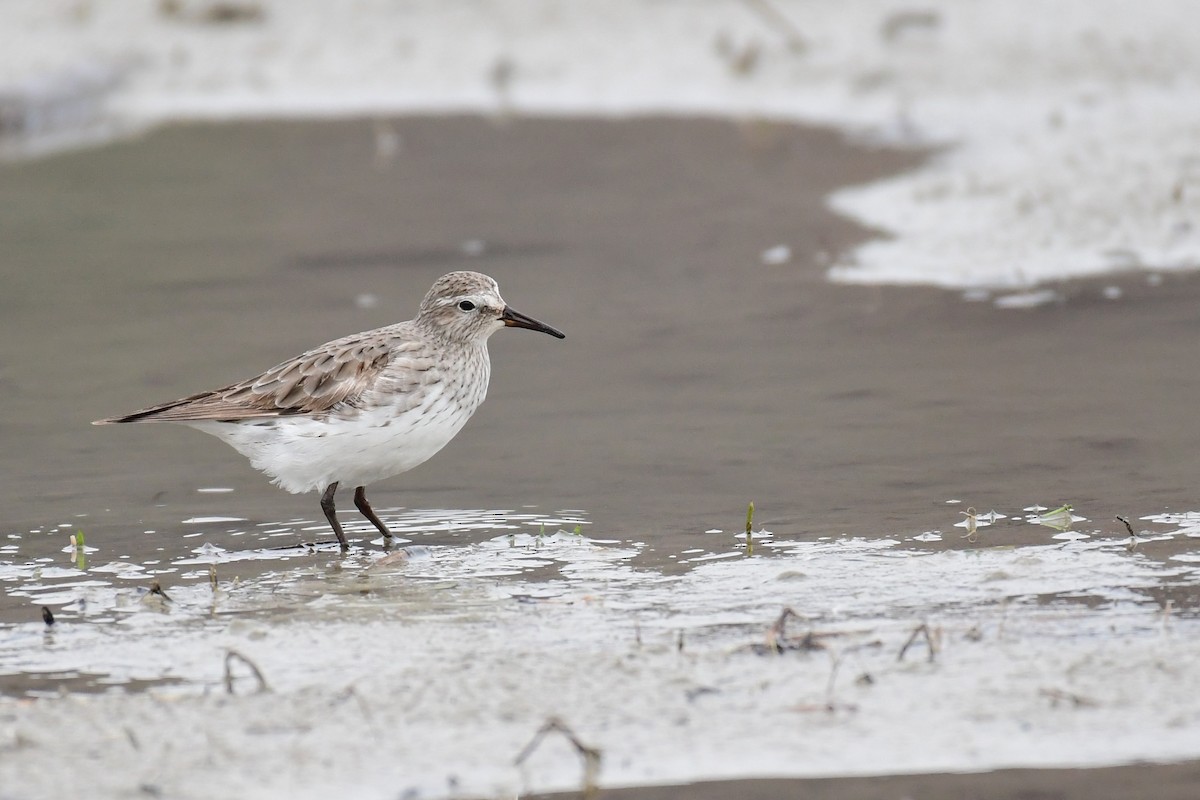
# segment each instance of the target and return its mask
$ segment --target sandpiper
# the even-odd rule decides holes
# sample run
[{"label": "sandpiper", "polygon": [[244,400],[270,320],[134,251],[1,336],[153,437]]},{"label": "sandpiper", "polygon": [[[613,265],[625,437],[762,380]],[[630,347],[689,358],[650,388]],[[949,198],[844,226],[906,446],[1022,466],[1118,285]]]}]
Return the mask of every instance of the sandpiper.
[{"label": "sandpiper", "polygon": [[343,550],[349,546],[335,511],[335,494],[339,484],[355,485],[355,506],[389,540],[392,534],[375,513],[365,495],[365,485],[413,469],[443,448],[459,431],[485,398],[491,373],[487,339],[503,326],[526,328],[565,339],[560,331],[511,309],[502,298],[495,280],[481,273],[461,271],[439,277],[422,301],[415,319],[333,340],[247,380],[95,423],[174,422],[190,426],[226,441],[283,489],[293,493],[321,490],[321,507]]}]

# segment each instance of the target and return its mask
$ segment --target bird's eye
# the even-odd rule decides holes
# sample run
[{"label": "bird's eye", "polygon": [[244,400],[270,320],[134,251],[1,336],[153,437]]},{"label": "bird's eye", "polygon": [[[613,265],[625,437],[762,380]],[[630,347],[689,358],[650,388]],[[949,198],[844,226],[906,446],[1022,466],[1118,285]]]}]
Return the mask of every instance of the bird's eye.
[{"label": "bird's eye", "polygon": [[457,305],[462,311],[467,312],[471,311],[475,309],[475,304],[468,300],[463,300]]}]

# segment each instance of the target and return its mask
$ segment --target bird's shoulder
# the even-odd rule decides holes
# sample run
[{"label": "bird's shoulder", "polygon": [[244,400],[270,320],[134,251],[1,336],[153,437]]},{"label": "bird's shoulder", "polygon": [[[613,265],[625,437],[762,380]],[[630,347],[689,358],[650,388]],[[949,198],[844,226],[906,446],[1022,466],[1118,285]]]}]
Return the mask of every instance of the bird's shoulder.
[{"label": "bird's shoulder", "polygon": [[344,403],[352,403],[387,375],[397,372],[419,371],[431,368],[434,362],[431,345],[408,322],[351,335],[329,342],[273,367],[260,375],[227,388],[220,396],[223,403],[244,404],[248,410],[259,409],[269,414],[312,414],[326,412]]}]

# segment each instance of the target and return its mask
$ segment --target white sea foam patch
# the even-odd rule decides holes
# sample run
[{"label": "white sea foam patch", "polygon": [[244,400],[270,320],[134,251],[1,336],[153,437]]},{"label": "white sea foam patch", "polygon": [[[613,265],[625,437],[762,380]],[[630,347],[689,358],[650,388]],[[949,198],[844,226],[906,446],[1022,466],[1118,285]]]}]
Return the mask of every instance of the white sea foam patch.
[{"label": "white sea foam patch", "polygon": [[[206,3],[111,3],[19,3],[0,8],[0,25],[23,32],[0,49],[0,88],[12,131],[42,131],[41,120],[80,120],[96,129],[134,129],[171,119],[466,112],[592,115],[697,114],[819,122],[841,126],[871,141],[946,147],[926,167],[906,176],[836,194],[833,206],[892,236],[863,247],[830,272],[835,280],[1012,289],[1061,278],[1132,269],[1180,269],[1200,267],[1200,7],[1191,0],[1067,0],[1039,4],[1006,0],[927,0],[911,8],[886,0],[834,3],[811,0],[709,4],[701,15],[688,0],[444,3],[359,0],[351,12],[335,13],[316,0],[262,0],[244,5],[261,13],[219,16]],[[380,122],[374,133],[377,164],[405,158],[403,131]],[[760,257],[778,267],[778,242],[763,242]],[[100,81],[78,79],[80,73],[118,76]]]},{"label": "white sea foam patch", "polygon": [[[1087,765],[1200,757],[1200,675],[1187,667],[1200,656],[1196,620],[1167,615],[1142,589],[1196,579],[1195,563],[1159,563],[1118,541],[1087,541],[1019,548],[973,547],[936,552],[908,551],[892,540],[768,541],[772,555],[708,561],[676,577],[638,569],[636,546],[601,543],[566,532],[507,534],[460,547],[432,547],[415,559],[360,552],[245,581],[173,588],[169,604],[144,595],[95,596],[86,615],[64,612],[50,634],[35,624],[0,629],[0,673],[92,673],[118,684],[133,679],[175,681],[135,695],[76,695],[33,703],[0,699],[0,710],[21,733],[21,759],[0,759],[0,784],[26,786],[33,795],[114,797],[143,784],[180,794],[202,773],[210,795],[324,797],[335,786],[355,786],[357,797],[486,796],[578,786],[580,764],[564,742],[551,740],[518,769],[513,758],[548,718],[557,716],[602,753],[601,785],[769,775],[814,775],[981,769],[1003,766]],[[58,770],[64,743],[103,769]]]},{"label": "white sea foam patch", "polygon": [[[916,173],[834,194],[832,206],[894,235],[865,244],[829,272],[835,280],[856,283],[930,283],[949,288],[984,287],[1002,289],[1029,287],[1044,281],[1137,270],[1164,271],[1200,268],[1200,147],[1194,132],[1200,123],[1200,87],[1190,85],[1184,93],[1151,85],[1133,89],[1093,86],[1075,79],[1043,87],[1028,97],[1004,96],[989,104],[962,101],[966,129],[957,145]],[[1053,292],[1014,294],[997,304],[1015,308],[1055,301]],[[933,128],[953,109],[948,107],[929,111]]]}]

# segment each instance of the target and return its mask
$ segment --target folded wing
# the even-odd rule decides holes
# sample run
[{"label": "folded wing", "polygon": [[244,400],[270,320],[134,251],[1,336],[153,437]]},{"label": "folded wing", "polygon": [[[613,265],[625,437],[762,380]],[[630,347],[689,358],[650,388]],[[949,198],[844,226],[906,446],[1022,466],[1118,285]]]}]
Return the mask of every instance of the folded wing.
[{"label": "folded wing", "polygon": [[231,421],[298,415],[320,414],[346,403],[352,404],[371,387],[393,358],[416,356],[403,351],[417,348],[411,340],[397,348],[395,338],[379,338],[376,331],[374,336],[362,334],[331,342],[277,366],[251,379],[144,409],[122,416],[99,420],[93,424],[137,422],[183,422],[208,420]]}]

